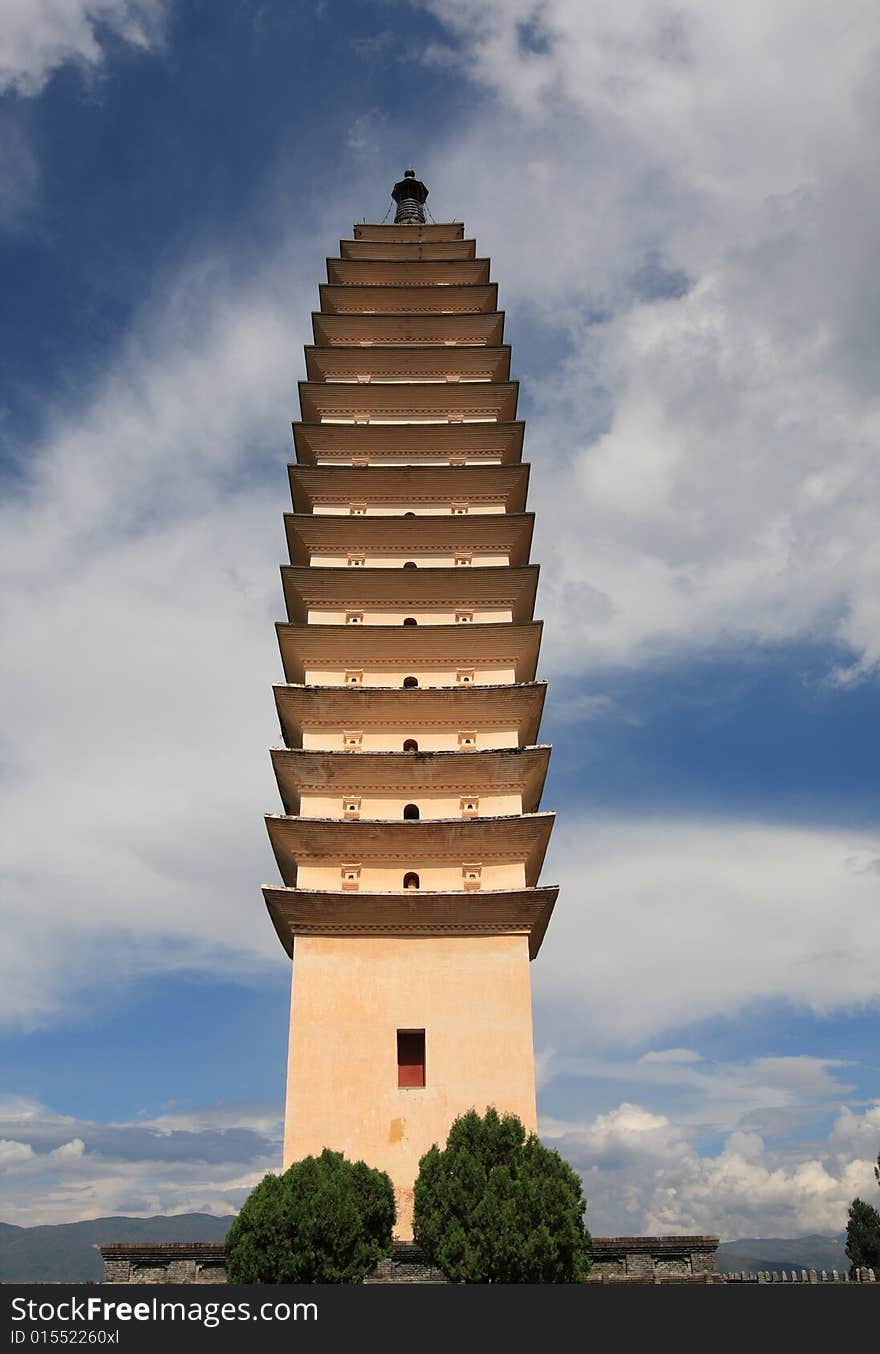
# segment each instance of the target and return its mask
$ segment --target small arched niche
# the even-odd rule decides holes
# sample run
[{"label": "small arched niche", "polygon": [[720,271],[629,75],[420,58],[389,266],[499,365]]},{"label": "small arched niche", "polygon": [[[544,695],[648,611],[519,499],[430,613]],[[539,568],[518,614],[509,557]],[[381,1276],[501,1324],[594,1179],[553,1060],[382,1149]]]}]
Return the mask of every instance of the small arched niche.
[{"label": "small arched niche", "polygon": [[402,567],[405,569],[414,569],[418,567],[417,563],[413,561],[405,561]]},{"label": "small arched niche", "polygon": [[402,686],[405,688],[410,689],[418,687],[418,678],[414,676],[406,676],[403,680]]},{"label": "small arched niche", "polygon": [[420,879],[418,873],[410,871],[406,873],[403,878],[403,889],[420,889]]},{"label": "small arched niche", "polygon": [[406,617],[402,622],[404,626],[416,626],[418,623],[417,619],[413,617]]},{"label": "small arched niche", "polygon": [[413,738],[407,738],[403,743],[403,752],[417,752],[419,749],[419,745],[417,740]]},{"label": "small arched niche", "polygon": [[407,518],[415,518],[416,513],[412,511],[407,511],[402,515]]},{"label": "small arched niche", "polygon": [[420,816],[420,812],[417,805],[410,803],[405,806],[403,810],[403,819],[407,821],[412,821],[419,820]]}]

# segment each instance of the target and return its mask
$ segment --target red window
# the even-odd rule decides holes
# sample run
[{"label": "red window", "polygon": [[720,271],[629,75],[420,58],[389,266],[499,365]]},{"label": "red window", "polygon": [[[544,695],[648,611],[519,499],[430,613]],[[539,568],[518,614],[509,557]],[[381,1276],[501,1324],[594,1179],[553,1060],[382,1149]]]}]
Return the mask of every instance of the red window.
[{"label": "red window", "polygon": [[398,1087],[425,1087],[425,1030],[397,1030]]}]

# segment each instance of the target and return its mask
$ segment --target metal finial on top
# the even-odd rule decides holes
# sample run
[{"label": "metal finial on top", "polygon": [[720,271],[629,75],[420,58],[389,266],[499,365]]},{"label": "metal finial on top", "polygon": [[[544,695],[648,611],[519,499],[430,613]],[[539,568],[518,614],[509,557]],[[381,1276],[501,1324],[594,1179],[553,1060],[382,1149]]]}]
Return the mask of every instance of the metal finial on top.
[{"label": "metal finial on top", "polygon": [[395,224],[424,224],[426,219],[424,205],[430,190],[415,176],[415,170],[411,167],[405,170],[403,179],[395,184],[391,195],[396,204]]}]

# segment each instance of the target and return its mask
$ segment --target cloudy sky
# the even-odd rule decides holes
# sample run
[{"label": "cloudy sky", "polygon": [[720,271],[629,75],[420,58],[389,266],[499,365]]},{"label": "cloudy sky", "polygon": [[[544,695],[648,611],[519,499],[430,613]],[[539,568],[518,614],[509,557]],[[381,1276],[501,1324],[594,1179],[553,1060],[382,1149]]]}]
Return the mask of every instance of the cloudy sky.
[{"label": "cloudy sky", "polygon": [[595,1232],[715,1231],[726,1237],[840,1231],[854,1194],[876,1199],[870,1164],[880,1149],[880,782],[877,777],[880,645],[880,280],[880,17],[874,0],[676,0],[51,0],[0,0],[0,141],[2,593],[2,860],[0,1220],[30,1225],[121,1212],[231,1211],[278,1157],[289,967],[265,916],[258,886],[276,878],[261,815],[278,804],[266,749],[278,738],[272,704],[290,421],[323,262],[356,219],[382,220],[391,184],[410,160],[429,185],[436,219],[463,219],[498,279],[525,413],[545,634],[541,674],[552,682],[543,733],[556,745],[545,801],[560,817],[544,878],[564,888],[533,977],[542,1133],[583,1171]]}]

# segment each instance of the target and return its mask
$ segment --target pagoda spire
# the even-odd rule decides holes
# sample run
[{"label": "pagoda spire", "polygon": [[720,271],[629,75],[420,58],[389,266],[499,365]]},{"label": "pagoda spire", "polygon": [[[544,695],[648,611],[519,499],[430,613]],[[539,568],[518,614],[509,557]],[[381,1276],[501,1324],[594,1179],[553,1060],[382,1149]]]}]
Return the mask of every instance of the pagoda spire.
[{"label": "pagoda spire", "polygon": [[404,177],[394,185],[391,195],[396,204],[395,224],[426,224],[425,204],[429,191],[425,184],[416,178],[414,169],[410,167],[404,171]]}]

